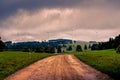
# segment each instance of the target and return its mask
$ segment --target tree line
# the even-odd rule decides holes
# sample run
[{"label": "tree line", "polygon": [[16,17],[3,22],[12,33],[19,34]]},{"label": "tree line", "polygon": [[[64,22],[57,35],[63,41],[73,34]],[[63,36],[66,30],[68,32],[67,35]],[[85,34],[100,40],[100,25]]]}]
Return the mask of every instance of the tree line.
[{"label": "tree line", "polygon": [[[0,39],[0,51],[7,50],[20,51],[27,52],[31,52],[35,51],[33,52],[47,53],[56,53],[54,52],[61,53],[65,51],[62,51],[63,46],[65,48],[66,48],[68,47],[64,44],[71,43],[73,42],[70,40],[63,40],[59,39],[61,40],[56,40],[56,43],[54,39],[54,41],[46,42],[24,42],[12,43],[12,41],[9,41],[4,43],[1,39],[1,36]],[[83,51],[80,45],[77,45],[76,50],[76,51],[80,52]],[[67,50],[70,51],[72,50],[72,46],[69,46]],[[87,49],[87,47],[85,44],[85,49]],[[59,45],[62,44],[64,45]]]},{"label": "tree line", "polygon": [[[47,42],[43,41],[45,42],[23,42],[13,43],[10,41],[9,41],[5,43],[1,40],[1,36],[0,39],[0,51],[7,50],[14,50],[21,51],[21,50],[25,52],[35,51],[36,52],[40,52],[51,53],[55,53],[57,50],[57,53],[61,53],[63,51],[61,50],[64,46],[65,47],[67,46],[64,44],[72,43],[72,41],[70,40],[66,40],[62,39],[54,40]],[[93,44],[91,47],[90,45],[91,50],[101,50],[108,49],[112,49],[114,48],[118,54],[119,52],[120,54],[120,35],[119,35],[114,38],[109,38],[109,41],[103,42],[98,42],[98,44]],[[77,45],[76,50],[76,51],[80,52],[83,51],[81,47],[81,45]],[[72,46],[70,46],[66,49],[69,51],[72,51]],[[85,44],[84,49],[85,50],[87,50],[87,46]],[[63,44],[63,46],[62,46],[58,44]]]},{"label": "tree line", "polygon": [[103,42],[98,42],[98,44],[93,44],[91,48],[91,50],[98,50],[111,49],[115,49],[117,53],[120,53],[120,49],[119,51],[120,47],[119,49],[120,45],[120,35],[119,35],[114,38],[109,38],[109,41]]}]

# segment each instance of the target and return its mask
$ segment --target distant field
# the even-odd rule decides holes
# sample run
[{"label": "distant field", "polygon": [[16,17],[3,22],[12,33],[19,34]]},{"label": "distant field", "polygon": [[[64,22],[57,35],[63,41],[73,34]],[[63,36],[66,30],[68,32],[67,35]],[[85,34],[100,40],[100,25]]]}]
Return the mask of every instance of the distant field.
[{"label": "distant field", "polygon": [[[70,53],[71,52],[76,51],[77,44],[78,46],[79,44],[84,52],[84,48],[86,44],[87,48],[87,50],[90,50],[89,45],[91,44],[89,42],[85,42],[81,41],[82,42],[77,42],[70,44],[63,44],[67,46],[66,47],[65,50],[63,47],[63,51],[66,52]],[[72,50],[71,51],[67,50],[69,47],[70,46],[72,46]]]},{"label": "distant field", "polygon": [[35,53],[21,52],[0,52],[0,80],[2,80],[7,76],[24,67],[34,62],[44,58],[53,55],[51,54],[41,54]]},{"label": "distant field", "polygon": [[116,54],[115,50],[102,50],[100,51],[93,51],[83,52],[77,53],[79,52],[74,52],[75,56],[77,57],[82,61],[99,70],[109,75],[115,79],[116,80],[120,80],[120,54]]}]

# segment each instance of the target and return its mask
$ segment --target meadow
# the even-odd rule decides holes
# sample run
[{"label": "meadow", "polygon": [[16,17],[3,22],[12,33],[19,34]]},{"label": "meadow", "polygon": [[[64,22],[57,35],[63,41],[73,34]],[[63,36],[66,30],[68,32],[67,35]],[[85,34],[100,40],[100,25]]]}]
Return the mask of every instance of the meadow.
[{"label": "meadow", "polygon": [[0,52],[0,80],[2,80],[9,75],[24,67],[25,67],[39,60],[49,56],[52,56],[52,54],[42,53],[36,53],[32,52],[34,53],[24,52],[9,51],[4,51],[6,52]]},{"label": "meadow", "polygon": [[110,49],[112,50],[102,50],[98,51],[100,50],[96,51],[92,51],[80,52],[74,52],[75,56],[82,61],[91,66],[97,69],[97,70],[101,70],[100,71],[107,74],[116,80],[120,80],[120,54],[118,54],[114,51],[116,50]]},{"label": "meadow", "polygon": [[[110,49],[112,50],[105,50],[91,51],[77,52],[72,52],[72,54],[74,53],[75,56],[82,61],[91,66],[102,72],[107,74],[116,80],[120,80],[120,54],[117,54],[114,49]],[[32,52],[34,53],[24,52],[10,51],[6,51],[4,52],[0,52],[0,80],[2,80],[9,75],[15,72],[20,69],[25,67],[37,61],[46,57],[52,56],[54,54],[40,53],[36,53]]]}]

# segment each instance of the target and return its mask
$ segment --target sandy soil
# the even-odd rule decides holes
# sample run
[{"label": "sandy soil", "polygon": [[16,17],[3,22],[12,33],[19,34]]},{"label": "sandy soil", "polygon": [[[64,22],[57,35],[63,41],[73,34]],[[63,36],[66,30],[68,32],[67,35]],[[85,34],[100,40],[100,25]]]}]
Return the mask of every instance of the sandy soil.
[{"label": "sandy soil", "polygon": [[21,70],[20,70],[14,74],[13,74],[5,79],[6,80],[113,80],[110,77],[105,74],[101,73],[101,72],[96,70],[80,61],[73,55],[70,55],[66,54],[64,55],[60,55],[54,56],[47,58],[46,58],[35,63]]}]

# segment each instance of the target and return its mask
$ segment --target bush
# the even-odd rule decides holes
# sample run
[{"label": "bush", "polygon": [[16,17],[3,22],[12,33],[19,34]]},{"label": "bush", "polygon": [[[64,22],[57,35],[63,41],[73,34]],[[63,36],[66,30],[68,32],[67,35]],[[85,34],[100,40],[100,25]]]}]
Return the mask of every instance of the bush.
[{"label": "bush", "polygon": [[119,53],[120,53],[120,45],[116,48],[116,52]]}]

